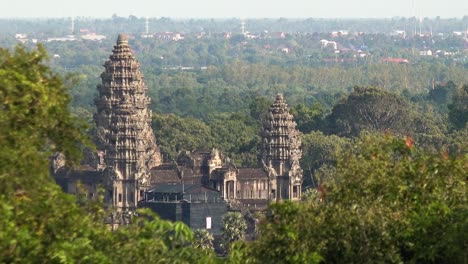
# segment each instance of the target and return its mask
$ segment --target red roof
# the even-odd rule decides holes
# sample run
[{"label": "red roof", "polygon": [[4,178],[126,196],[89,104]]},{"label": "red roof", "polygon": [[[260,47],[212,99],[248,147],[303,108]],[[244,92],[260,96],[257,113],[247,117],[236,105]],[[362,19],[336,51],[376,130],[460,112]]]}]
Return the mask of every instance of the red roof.
[{"label": "red roof", "polygon": [[410,62],[406,59],[402,58],[385,58],[381,59],[381,62],[398,63],[408,63]]}]

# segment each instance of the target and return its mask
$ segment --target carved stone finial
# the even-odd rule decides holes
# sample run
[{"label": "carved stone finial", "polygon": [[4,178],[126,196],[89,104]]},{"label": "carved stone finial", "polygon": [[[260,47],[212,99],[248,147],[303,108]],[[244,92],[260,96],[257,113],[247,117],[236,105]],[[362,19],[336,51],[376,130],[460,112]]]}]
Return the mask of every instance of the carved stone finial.
[{"label": "carved stone finial", "polygon": [[117,44],[124,43],[128,43],[128,36],[124,34],[119,34],[117,40]]},{"label": "carved stone finial", "polygon": [[278,93],[276,97],[276,101],[282,101],[280,102],[284,101],[284,99],[283,94],[279,93]]}]

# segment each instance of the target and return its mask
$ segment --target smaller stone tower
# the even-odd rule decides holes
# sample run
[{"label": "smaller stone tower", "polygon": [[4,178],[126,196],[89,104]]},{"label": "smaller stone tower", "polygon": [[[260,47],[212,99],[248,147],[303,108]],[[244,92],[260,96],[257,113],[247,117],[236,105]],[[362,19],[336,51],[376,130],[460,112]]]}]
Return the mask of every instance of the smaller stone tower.
[{"label": "smaller stone tower", "polygon": [[103,171],[106,188],[108,192],[108,202],[115,207],[117,212],[133,212],[136,208],[141,193],[149,183],[150,173],[151,168],[161,164],[161,156],[151,126],[152,114],[148,107],[150,100],[146,94],[147,90],[139,65],[132,53],[126,35],[119,35],[111,55],[104,65],[105,69],[101,76],[102,84],[98,85],[99,96],[96,100],[97,112],[94,117],[97,128],[97,143],[100,159],[100,167]]},{"label": "smaller stone tower", "polygon": [[303,172],[300,166],[299,162],[302,155],[300,135],[296,129],[296,125],[285,101],[282,94],[278,94],[275,101],[270,107],[268,115],[264,121],[261,133],[262,141],[260,148],[259,158],[265,170],[268,172],[270,184],[270,200],[299,200],[301,197],[301,187],[303,179]]}]

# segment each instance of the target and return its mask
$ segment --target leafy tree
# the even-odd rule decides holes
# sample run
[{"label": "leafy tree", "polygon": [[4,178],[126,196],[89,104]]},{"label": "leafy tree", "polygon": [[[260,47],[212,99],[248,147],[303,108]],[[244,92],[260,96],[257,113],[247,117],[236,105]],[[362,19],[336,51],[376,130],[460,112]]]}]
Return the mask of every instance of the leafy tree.
[{"label": "leafy tree", "polygon": [[92,217],[80,215],[81,209],[76,206],[72,198],[62,193],[59,187],[55,185],[49,175],[48,159],[51,154],[57,151],[64,152],[70,162],[77,162],[80,156],[80,145],[86,140],[82,133],[85,127],[66,110],[70,99],[60,77],[52,72],[43,62],[46,58],[45,49],[41,46],[30,52],[19,46],[12,52],[0,48],[0,193],[0,227],[0,259],[4,262],[33,262],[38,260],[63,261],[84,257],[82,251],[89,251],[89,258],[101,259],[100,254],[93,249],[90,237],[101,233],[99,228],[91,229]]},{"label": "leafy tree", "polygon": [[252,118],[260,123],[260,120],[264,118],[264,117],[268,112],[268,110],[272,102],[266,98],[262,96],[256,96],[249,105],[250,115]]},{"label": "leafy tree", "polygon": [[213,116],[212,119],[208,121],[208,124],[211,128],[211,133],[214,147],[215,147],[221,150],[227,155],[234,160],[237,165],[246,167],[251,166],[257,166],[257,145],[259,141],[257,125],[251,123],[251,119],[246,114],[240,113],[236,113],[228,114],[222,113]]},{"label": "leafy tree", "polygon": [[279,262],[283,263],[318,262],[320,255],[326,263],[463,263],[467,257],[468,208],[466,202],[467,184],[466,186],[467,155],[450,156],[446,153],[428,156],[415,146],[410,137],[405,140],[389,136],[381,137],[366,135],[352,148],[344,152],[339,157],[336,169],[330,172],[329,180],[319,187],[316,197],[301,204],[289,202],[272,204],[260,229],[260,238],[256,241],[239,245],[230,253],[234,259],[243,259],[247,263]]},{"label": "leafy tree", "polygon": [[452,96],[456,89],[456,85],[451,81],[449,81],[449,82],[443,85],[439,84],[429,91],[428,98],[433,101],[439,105],[446,105],[450,104],[452,97]]},{"label": "leafy tree", "polygon": [[201,121],[193,118],[182,118],[172,114],[166,115],[158,114],[154,114],[152,124],[158,144],[168,160],[176,158],[179,152],[183,150],[195,150],[199,149],[208,150],[212,148],[212,140],[210,127]]},{"label": "leafy tree", "polygon": [[225,251],[229,251],[232,243],[236,241],[244,239],[246,230],[247,230],[247,225],[245,220],[243,216],[240,212],[229,212],[223,217],[222,224],[222,240],[221,245]]},{"label": "leafy tree", "polygon": [[326,135],[319,131],[315,131],[308,134],[302,134],[302,147],[303,155],[301,161],[301,166],[304,171],[304,179],[303,188],[314,187],[315,189],[318,185],[320,179],[315,178],[316,171],[325,166],[335,166],[337,161],[337,154],[349,147],[349,139],[333,135]]},{"label": "leafy tree", "polygon": [[197,229],[193,231],[194,238],[193,245],[195,248],[199,248],[206,251],[212,251],[214,250],[213,243],[214,238],[212,234],[205,229]]},{"label": "leafy tree", "polygon": [[239,113],[231,114],[219,114],[211,116],[207,124],[202,121],[190,117],[184,118],[171,114],[168,115],[158,114],[153,115],[153,128],[160,147],[167,159],[174,159],[181,150],[208,150],[212,148],[218,148],[231,158],[238,164],[242,166],[252,166],[256,164],[256,152],[257,146],[256,127],[251,124],[251,120],[247,115]]},{"label": "leafy tree", "polygon": [[454,155],[461,154],[468,154],[468,126],[466,126],[460,130],[456,130],[446,136],[447,141],[445,146],[449,153]]},{"label": "leafy tree", "polygon": [[449,107],[449,119],[452,127],[456,129],[460,129],[466,127],[468,120],[468,85],[466,84],[456,90],[453,96],[452,103]]},{"label": "leafy tree", "polygon": [[120,228],[112,233],[106,249],[112,263],[210,263],[214,263],[214,259],[211,252],[192,247],[193,241],[193,234],[189,227],[181,222],[171,222],[162,220],[148,209],[138,211],[139,217],[129,226]]},{"label": "leafy tree", "polygon": [[311,106],[307,107],[303,104],[299,104],[292,108],[291,109],[291,113],[295,118],[296,124],[297,122],[297,127],[300,131],[304,133],[308,133],[314,130],[320,130],[322,125],[322,120],[325,114],[323,106],[317,102]]},{"label": "leafy tree", "polygon": [[[70,98],[60,77],[51,71],[45,63],[46,53],[41,45],[36,50],[28,51],[22,47],[17,47],[14,52],[0,48],[0,253],[0,262],[5,263],[142,263],[213,263],[212,256],[189,246],[193,236],[189,228],[181,223],[172,223],[160,220],[157,216],[146,211],[139,211],[140,218],[135,218],[133,223],[114,232],[110,231],[103,221],[105,214],[101,206],[86,205],[81,208],[75,197],[64,193],[49,175],[49,157],[56,152],[63,152],[72,166],[79,161],[82,145],[88,145],[89,140],[84,136],[84,125],[67,111]],[[92,209],[89,213],[84,209]]]},{"label": "leafy tree", "polygon": [[410,114],[411,108],[408,102],[399,96],[395,94],[387,92],[379,88],[369,87],[358,87],[356,86],[351,94],[333,107],[332,112],[328,117],[330,131],[339,135],[348,136],[358,136],[362,130],[377,131],[383,132],[389,130],[398,133],[409,133],[412,129],[411,124],[412,122]]}]

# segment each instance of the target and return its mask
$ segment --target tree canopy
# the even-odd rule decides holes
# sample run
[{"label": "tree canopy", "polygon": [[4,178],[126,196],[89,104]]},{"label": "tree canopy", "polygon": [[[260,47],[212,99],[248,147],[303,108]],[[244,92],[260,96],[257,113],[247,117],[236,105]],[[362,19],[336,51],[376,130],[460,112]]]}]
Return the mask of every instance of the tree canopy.
[{"label": "tree canopy", "polygon": [[452,104],[449,105],[449,119],[453,128],[457,129],[461,129],[467,126],[468,118],[468,85],[466,84],[457,89],[453,95]]},{"label": "tree canopy", "polygon": [[211,263],[213,260],[208,253],[186,246],[191,243],[193,236],[189,228],[183,224],[163,221],[150,212],[139,211],[140,218],[136,218],[133,224],[119,229],[113,232],[103,222],[105,214],[101,206],[89,204],[86,209],[78,204],[75,197],[62,192],[49,175],[49,156],[58,151],[64,153],[71,164],[79,161],[82,145],[88,145],[89,140],[84,136],[84,125],[67,111],[70,98],[60,77],[52,72],[45,63],[46,55],[42,45],[35,50],[29,51],[20,46],[13,52],[0,48],[0,218],[0,262],[11,263],[147,263]]},{"label": "tree canopy", "polygon": [[259,240],[238,245],[231,255],[235,259],[242,259],[246,263],[317,263],[322,260],[328,263],[462,263],[467,257],[468,208],[466,201],[467,186],[466,175],[468,161],[466,155],[458,155],[450,156],[446,153],[434,155],[427,155],[420,149],[416,147],[410,138],[403,139],[387,136],[365,135],[360,141],[339,156],[336,169],[328,172],[327,181],[323,182],[314,196],[304,203],[283,202],[271,205],[260,227]]},{"label": "tree canopy", "polygon": [[403,98],[395,94],[386,91],[380,88],[372,87],[358,87],[356,86],[351,94],[350,94],[333,107],[331,114],[328,117],[330,130],[338,135],[347,136],[357,136],[364,130],[384,132],[388,130],[397,133],[407,133],[412,130],[411,125],[412,122],[410,113],[411,108],[408,102]]}]

